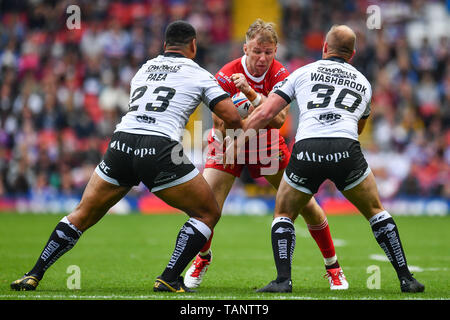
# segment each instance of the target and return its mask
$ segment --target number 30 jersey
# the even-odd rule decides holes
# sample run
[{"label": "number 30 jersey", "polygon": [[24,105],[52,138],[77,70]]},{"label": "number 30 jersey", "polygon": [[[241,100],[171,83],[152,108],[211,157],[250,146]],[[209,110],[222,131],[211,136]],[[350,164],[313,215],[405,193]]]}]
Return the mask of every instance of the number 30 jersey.
[{"label": "number 30 jersey", "polygon": [[217,103],[230,96],[219,85],[214,76],[193,61],[179,54],[169,52],[148,61],[141,67],[131,81],[130,92],[129,111],[122,117],[121,121],[116,127],[115,132],[119,131],[138,134],[164,136],[180,142],[186,125],[190,116],[202,101],[212,110]]},{"label": "number 30 jersey", "polygon": [[297,100],[299,111],[299,122],[296,135],[296,141],[311,138],[337,137],[358,140],[358,121],[362,118],[367,118],[370,114],[370,104],[372,92],[371,86],[367,79],[357,70],[342,59],[334,57],[329,59],[320,60],[297,69],[272,91],[290,103],[293,98]]}]

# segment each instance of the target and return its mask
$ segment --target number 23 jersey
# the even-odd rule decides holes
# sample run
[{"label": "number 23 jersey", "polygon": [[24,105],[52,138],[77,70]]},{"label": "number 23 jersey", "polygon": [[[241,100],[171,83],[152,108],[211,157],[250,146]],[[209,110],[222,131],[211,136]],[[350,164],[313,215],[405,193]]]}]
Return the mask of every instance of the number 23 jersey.
[{"label": "number 23 jersey", "polygon": [[190,116],[202,101],[212,110],[217,103],[230,96],[218,84],[214,76],[192,60],[176,53],[166,53],[146,62],[138,71],[131,81],[129,111],[122,117],[121,121],[116,127],[115,133],[119,131],[137,134],[165,136],[180,142],[184,133],[185,128]]},{"label": "number 23 jersey", "polygon": [[371,86],[367,79],[355,68],[341,59],[334,58],[320,60],[302,67],[296,70],[274,89],[275,93],[279,95],[289,103],[296,98],[299,109],[299,123],[296,135],[296,141],[311,138],[339,137],[358,140],[358,121],[362,118],[367,118],[370,114],[370,103],[372,92]]}]

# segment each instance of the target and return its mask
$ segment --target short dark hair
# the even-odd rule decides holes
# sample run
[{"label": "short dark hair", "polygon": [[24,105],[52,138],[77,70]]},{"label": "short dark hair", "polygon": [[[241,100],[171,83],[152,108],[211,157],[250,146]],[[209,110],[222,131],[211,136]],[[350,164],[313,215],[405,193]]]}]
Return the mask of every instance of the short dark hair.
[{"label": "short dark hair", "polygon": [[192,39],[196,38],[196,32],[193,26],[187,22],[179,20],[171,23],[167,26],[165,33],[165,38],[166,46],[182,46],[188,44]]}]

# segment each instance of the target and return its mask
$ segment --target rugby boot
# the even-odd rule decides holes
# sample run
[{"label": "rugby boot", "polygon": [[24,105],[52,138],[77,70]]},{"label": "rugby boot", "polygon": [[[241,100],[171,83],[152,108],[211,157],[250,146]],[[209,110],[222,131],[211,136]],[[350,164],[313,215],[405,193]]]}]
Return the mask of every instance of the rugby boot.
[{"label": "rugby boot", "polygon": [[423,292],[425,288],[425,286],[419,282],[414,278],[413,278],[411,274],[410,276],[404,276],[399,278],[400,282],[401,291],[404,292],[415,293],[419,292]]},{"label": "rugby boot", "polygon": [[178,293],[191,292],[195,292],[195,291],[188,288],[184,285],[183,277],[180,276],[177,280],[171,282],[165,281],[159,277],[156,280],[154,284],[153,291],[156,292],[171,292]]},{"label": "rugby boot", "polygon": [[200,285],[207,270],[212,260],[212,250],[205,258],[199,254],[198,254],[190,267],[187,271],[185,275],[184,282],[185,286],[189,288],[196,288]]},{"label": "rugby boot", "polygon": [[329,283],[331,291],[332,290],[344,290],[348,289],[349,285],[343,272],[341,268],[339,267],[340,268],[328,269],[325,275],[324,274],[324,278],[327,278]]},{"label": "rugby boot", "polygon": [[21,278],[11,283],[10,286],[12,290],[21,291],[30,291],[35,290],[38,285],[40,280],[35,276],[33,275],[28,275],[26,274]]},{"label": "rugby boot", "polygon": [[267,285],[264,287],[257,290],[256,291],[256,292],[261,293],[267,292],[274,293],[291,293],[292,291],[292,283],[291,279],[288,279],[281,282],[277,282],[276,280],[272,281]]}]

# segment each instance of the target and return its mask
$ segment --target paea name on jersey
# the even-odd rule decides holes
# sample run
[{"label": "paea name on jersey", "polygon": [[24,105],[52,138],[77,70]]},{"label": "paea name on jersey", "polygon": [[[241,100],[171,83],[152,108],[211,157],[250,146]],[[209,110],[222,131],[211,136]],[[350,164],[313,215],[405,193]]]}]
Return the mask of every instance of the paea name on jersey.
[{"label": "paea name on jersey", "polygon": [[274,92],[281,96],[289,103],[296,98],[299,109],[299,124],[296,136],[296,141],[311,138],[337,137],[358,140],[357,126],[360,119],[368,117],[370,113],[370,104],[372,92],[371,86],[367,79],[356,68],[339,58],[332,58],[317,61],[304,66],[296,70],[274,89]]},{"label": "paea name on jersey", "polygon": [[214,76],[190,59],[176,53],[166,53],[148,61],[141,67],[131,81],[130,92],[129,110],[116,127],[115,133],[119,131],[138,134],[164,136],[180,142],[184,133],[185,128],[190,116],[201,102],[208,106],[212,111],[216,103],[229,96],[218,84]]}]

